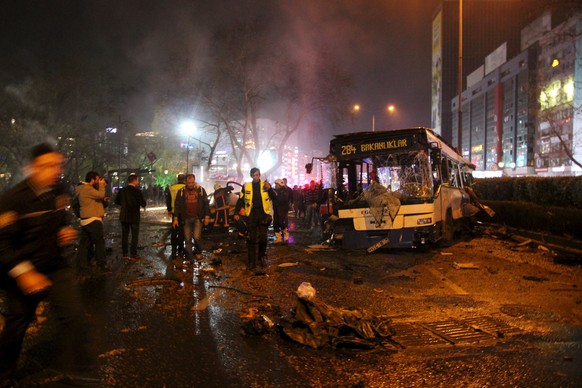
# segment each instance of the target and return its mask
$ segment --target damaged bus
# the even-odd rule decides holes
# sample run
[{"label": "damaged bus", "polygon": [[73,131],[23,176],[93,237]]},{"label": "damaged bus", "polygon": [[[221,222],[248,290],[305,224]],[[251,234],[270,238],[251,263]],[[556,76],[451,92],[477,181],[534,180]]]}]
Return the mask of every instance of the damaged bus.
[{"label": "damaged bus", "polygon": [[381,247],[395,248],[402,247],[411,248],[438,242],[449,243],[453,240],[456,228],[465,220],[479,211],[478,207],[471,203],[473,193],[468,187],[472,182],[472,172],[476,167],[460,155],[438,135],[427,127],[336,135],[330,144],[330,155],[325,159],[331,178],[331,184],[337,191],[333,215],[328,218],[330,242],[348,249],[366,249],[370,252]]}]

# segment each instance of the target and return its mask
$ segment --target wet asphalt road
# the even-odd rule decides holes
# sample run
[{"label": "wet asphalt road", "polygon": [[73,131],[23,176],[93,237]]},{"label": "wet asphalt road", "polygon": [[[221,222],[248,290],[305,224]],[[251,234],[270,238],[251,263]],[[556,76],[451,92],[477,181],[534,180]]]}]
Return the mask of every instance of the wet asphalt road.
[{"label": "wet asphalt road", "polygon": [[[370,262],[379,258],[351,253],[324,252],[305,255],[304,247],[318,241],[318,236],[298,231],[295,235],[296,247],[269,249],[270,260],[304,261],[302,265],[287,272],[272,271],[267,276],[254,276],[244,271],[244,243],[229,235],[208,235],[205,242],[207,252],[192,266],[168,259],[169,248],[160,250],[151,246],[163,232],[162,211],[144,218],[140,240],[142,260],[136,262],[122,261],[119,257],[119,229],[113,213],[106,228],[111,272],[82,277],[81,284],[88,315],[92,323],[93,345],[98,358],[102,382],[92,386],[129,387],[308,387],[312,386],[375,387],[468,386],[578,387],[582,378],[582,331],[579,319],[561,319],[544,309],[527,309],[524,304],[506,302],[501,308],[507,321],[514,324],[526,321],[515,335],[475,344],[438,345],[379,348],[371,351],[325,348],[315,350],[284,339],[275,331],[265,335],[247,335],[241,329],[241,316],[251,307],[273,307],[267,314],[274,320],[280,315],[288,316],[293,304],[295,289],[302,278],[316,284],[324,299],[346,307],[359,307],[386,312],[400,322],[421,321],[430,313],[438,320],[453,308],[462,310],[460,315],[483,314],[483,300],[450,294],[451,285],[439,286],[433,278],[438,289],[449,289],[444,296],[424,295],[422,287],[431,287],[422,277],[422,268],[439,259],[429,252],[397,252],[388,262],[382,259],[378,268],[372,264],[361,265],[362,260]],[[47,312],[41,312],[39,320],[26,344],[20,375],[25,386],[71,386],[71,382],[55,381],[38,370],[51,365],[52,323],[43,319]],[[409,296],[379,294],[383,299],[378,306],[369,301],[370,293],[380,292],[377,287],[363,294],[351,278],[364,278],[365,285],[374,283],[379,272],[382,268],[382,283],[389,283],[393,278],[395,290],[408,288]],[[578,269],[573,272],[567,282],[580,282]],[[543,321],[544,329],[522,330]]]}]

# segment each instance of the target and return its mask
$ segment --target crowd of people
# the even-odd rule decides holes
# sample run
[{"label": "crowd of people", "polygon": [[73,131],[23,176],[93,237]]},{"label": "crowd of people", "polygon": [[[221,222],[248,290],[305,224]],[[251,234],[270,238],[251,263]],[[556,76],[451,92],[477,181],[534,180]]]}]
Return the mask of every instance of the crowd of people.
[{"label": "crowd of people", "polygon": [[[44,299],[49,299],[62,325],[63,340],[62,349],[55,353],[61,355],[63,368],[70,374],[78,373],[81,379],[95,361],[89,350],[77,344],[87,344],[87,325],[75,280],[77,275],[74,271],[105,273],[109,270],[106,255],[103,220],[108,206],[114,205],[119,207],[122,259],[133,261],[141,259],[138,254],[141,210],[148,206],[148,197],[159,196],[159,190],[148,193],[139,187],[139,176],[130,173],[124,186],[109,195],[107,180],[97,171],[87,171],[84,181],[78,184],[72,194],[60,181],[65,157],[47,142],[32,148],[29,169],[29,176],[0,198],[0,288],[6,293],[5,321],[0,337],[0,381],[12,381],[26,331],[34,317],[37,305]],[[251,271],[267,265],[268,228],[272,223],[275,236],[274,244],[289,242],[289,213],[296,215],[296,227],[313,228],[321,224],[322,204],[330,206],[330,198],[317,182],[313,181],[304,187],[288,188],[287,178],[275,179],[274,186],[261,178],[261,171],[255,167],[250,170],[251,180],[243,185],[233,215],[229,197],[233,188],[214,185],[214,220],[212,224],[209,196],[193,174],[178,174],[176,183],[164,190],[166,206],[172,224],[156,245],[165,248],[170,236],[171,258],[179,258],[191,262],[204,250],[202,232],[205,227],[224,233],[233,225],[248,244],[247,269]],[[79,241],[74,266],[66,257],[64,248]],[[73,214],[77,216],[79,228],[75,227]]]}]

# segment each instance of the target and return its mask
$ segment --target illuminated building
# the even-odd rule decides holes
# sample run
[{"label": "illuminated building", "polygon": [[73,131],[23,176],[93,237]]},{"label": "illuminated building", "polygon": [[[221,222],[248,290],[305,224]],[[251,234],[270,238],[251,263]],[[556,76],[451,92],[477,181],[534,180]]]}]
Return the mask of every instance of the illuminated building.
[{"label": "illuminated building", "polygon": [[[466,79],[467,86],[462,95],[462,153],[477,166],[477,176],[516,175],[561,175],[580,174],[582,170],[572,163],[571,150],[575,159],[582,160],[581,85],[582,48],[579,41],[577,52],[575,36],[580,36],[582,29],[582,17],[578,15],[552,28],[551,14],[547,11],[520,32],[522,52],[506,61],[507,50],[505,42],[483,59],[484,63],[476,68]],[[457,145],[458,97],[454,96],[450,101],[452,116],[452,144]]]}]

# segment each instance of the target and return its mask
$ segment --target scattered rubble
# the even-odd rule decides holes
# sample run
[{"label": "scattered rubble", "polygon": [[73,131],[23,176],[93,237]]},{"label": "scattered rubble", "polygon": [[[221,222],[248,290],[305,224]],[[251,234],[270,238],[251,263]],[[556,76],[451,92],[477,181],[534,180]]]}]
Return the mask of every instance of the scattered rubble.
[{"label": "scattered rubble", "polygon": [[297,262],[285,262],[287,263],[282,263],[278,265],[279,268],[283,268],[288,267],[298,266],[300,264]]},{"label": "scattered rubble", "polygon": [[540,282],[546,281],[549,281],[549,279],[544,277],[533,276],[529,275],[525,275],[522,277],[524,280]]},{"label": "scattered rubble", "polygon": [[457,263],[459,262],[453,262],[452,267],[456,269],[479,269],[479,266],[478,266],[471,262]]}]

